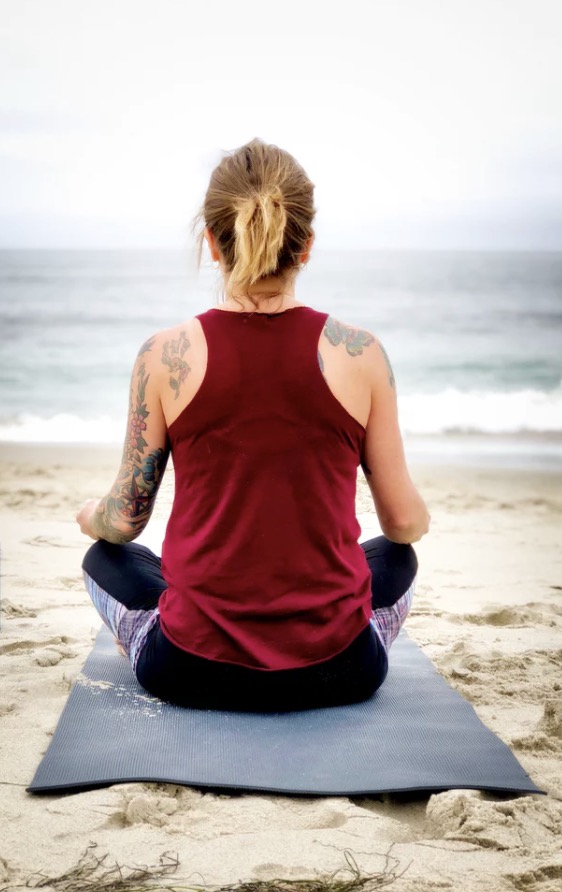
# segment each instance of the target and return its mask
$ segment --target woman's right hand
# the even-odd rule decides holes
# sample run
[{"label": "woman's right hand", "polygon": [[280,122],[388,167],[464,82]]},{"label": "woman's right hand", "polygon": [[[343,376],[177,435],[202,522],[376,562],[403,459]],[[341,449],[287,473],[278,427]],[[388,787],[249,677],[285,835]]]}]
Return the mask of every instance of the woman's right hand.
[{"label": "woman's right hand", "polygon": [[76,514],[75,519],[79,525],[82,533],[95,540],[98,539],[92,528],[92,517],[96,510],[100,502],[100,499],[93,498],[86,501]]}]

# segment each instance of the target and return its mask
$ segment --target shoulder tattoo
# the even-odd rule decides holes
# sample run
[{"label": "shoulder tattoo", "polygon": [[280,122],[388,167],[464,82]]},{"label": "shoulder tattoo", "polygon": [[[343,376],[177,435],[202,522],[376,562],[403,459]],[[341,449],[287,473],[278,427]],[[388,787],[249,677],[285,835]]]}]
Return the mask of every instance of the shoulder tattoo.
[{"label": "shoulder tattoo", "polygon": [[155,341],[155,337],[151,337],[146,340],[139,350],[137,358],[140,359],[144,356],[143,355],[151,350],[153,346]]},{"label": "shoulder tattoo", "polygon": [[178,338],[166,341],[163,346],[161,361],[169,370],[169,385],[175,393],[175,399],[178,398],[181,386],[186,379],[191,369],[187,362],[183,358],[190,345],[190,343],[184,331],[182,331]]},{"label": "shoulder tattoo", "polygon": [[361,355],[364,348],[375,342],[375,338],[369,332],[346,325],[328,316],[323,330],[323,334],[332,345],[337,346],[340,344],[344,344],[348,354],[353,357]]}]

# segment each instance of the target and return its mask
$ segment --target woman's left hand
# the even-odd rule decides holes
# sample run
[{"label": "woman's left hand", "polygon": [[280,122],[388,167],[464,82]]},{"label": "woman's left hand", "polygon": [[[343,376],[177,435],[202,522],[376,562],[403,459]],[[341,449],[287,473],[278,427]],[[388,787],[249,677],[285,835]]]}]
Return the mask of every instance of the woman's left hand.
[{"label": "woman's left hand", "polygon": [[80,527],[81,532],[93,539],[97,541],[98,537],[93,532],[91,523],[93,515],[100,502],[100,498],[88,499],[77,513],[75,518]]}]

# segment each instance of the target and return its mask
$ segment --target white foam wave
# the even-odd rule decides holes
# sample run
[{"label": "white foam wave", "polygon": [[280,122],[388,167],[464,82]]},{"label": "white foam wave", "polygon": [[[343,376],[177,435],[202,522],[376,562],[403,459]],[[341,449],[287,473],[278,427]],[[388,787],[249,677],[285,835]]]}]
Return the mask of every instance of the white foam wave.
[{"label": "white foam wave", "polygon": [[434,394],[412,394],[399,397],[400,420],[403,431],[408,434],[434,434],[461,433],[504,434],[562,432],[562,385],[556,389],[548,392],[531,389],[509,392],[463,391],[453,388]]},{"label": "white foam wave", "polygon": [[7,442],[116,444],[122,442],[124,435],[124,419],[117,420],[105,415],[91,419],[85,419],[76,415],[60,413],[48,418],[30,414],[23,414],[14,419],[0,424],[0,441]]},{"label": "white foam wave", "polygon": [[[549,392],[529,389],[511,392],[465,391],[452,388],[434,394],[420,393],[399,396],[400,425],[405,435],[439,435],[473,433],[490,434],[562,433],[562,386]],[[124,436],[124,418],[118,419],[105,415],[90,420],[71,414],[60,413],[50,417],[26,414],[0,422],[0,441],[39,443],[83,443],[120,444]]]}]

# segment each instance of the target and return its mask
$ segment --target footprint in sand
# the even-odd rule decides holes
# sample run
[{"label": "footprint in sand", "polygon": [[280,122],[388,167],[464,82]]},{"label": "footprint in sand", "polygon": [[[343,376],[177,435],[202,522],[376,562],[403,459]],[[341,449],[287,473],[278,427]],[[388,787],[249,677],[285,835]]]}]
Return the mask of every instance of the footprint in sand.
[{"label": "footprint in sand", "polygon": [[486,657],[474,653],[470,645],[463,641],[459,641],[445,653],[438,654],[435,659],[438,670],[470,702],[478,704],[490,704],[515,698],[522,702],[535,704],[549,700],[556,696],[558,681],[557,675],[553,671],[553,667],[558,667],[562,661],[562,652],[530,651],[519,654],[508,655],[493,651]]},{"label": "footprint in sand", "polygon": [[341,828],[350,819],[353,806],[347,802],[343,803],[339,800],[287,800],[283,797],[266,797],[247,795],[203,793],[190,788],[171,784],[148,784],[122,785],[119,789],[121,802],[108,821],[109,826],[126,827],[135,824],[147,824],[165,829],[170,834],[189,834],[192,838],[213,839],[235,829],[237,833],[258,833],[268,827],[315,830]]},{"label": "footprint in sand", "polygon": [[504,801],[493,801],[480,792],[453,790],[431,796],[426,809],[426,831],[435,839],[463,841],[485,849],[501,851],[532,848],[534,852],[547,851],[559,843],[560,829],[562,822],[562,802],[545,798],[538,800],[527,797]]},{"label": "footprint in sand", "polygon": [[445,652],[440,655],[436,660],[438,667],[444,674],[457,669],[462,666],[462,661],[464,657],[471,654],[471,649],[465,640],[459,640]]},{"label": "footprint in sand", "polygon": [[331,829],[339,829],[346,825],[351,818],[359,816],[357,810],[349,801],[326,797],[321,800],[312,799],[294,800],[282,797],[276,797],[272,800],[277,813],[276,824],[282,823],[286,820],[289,826],[312,830]]},{"label": "footprint in sand", "polygon": [[53,500],[53,494],[49,491],[46,492],[27,488],[19,488],[21,489],[4,490],[0,491],[0,498],[8,508],[16,508],[37,507],[47,502],[56,508],[56,504]]},{"label": "footprint in sand", "polygon": [[426,616],[437,618],[441,617],[444,615],[443,611],[436,609],[432,602],[421,600],[414,600],[410,616],[410,618]]},{"label": "footprint in sand", "polygon": [[562,698],[545,700],[543,711],[543,715],[532,732],[524,736],[512,738],[510,742],[512,747],[517,750],[527,752],[534,756],[546,753],[562,753]]},{"label": "footprint in sand", "polygon": [[20,640],[5,644],[0,646],[0,655],[16,655],[30,650],[34,650],[42,645],[38,642],[36,642],[25,640]]},{"label": "footprint in sand", "polygon": [[62,576],[57,578],[58,584],[68,590],[84,590],[84,581],[82,575],[78,576],[70,577]]},{"label": "footprint in sand", "polygon": [[2,612],[5,617],[10,619],[14,618],[29,617],[37,617],[37,612],[29,608],[14,603],[7,599],[4,599],[2,603]]},{"label": "footprint in sand", "polygon": [[49,647],[44,649],[35,656],[34,660],[36,664],[42,667],[54,666],[61,662],[62,660],[76,657],[77,655],[75,651],[65,645],[57,645],[59,646]]},{"label": "footprint in sand", "polygon": [[0,882],[4,883],[8,882],[10,875],[10,870],[7,861],[0,856]]},{"label": "footprint in sand", "polygon": [[20,544],[30,545],[34,547],[80,548],[84,549],[83,543],[79,542],[74,542],[54,537],[40,535],[36,535],[38,536],[22,539]]},{"label": "footprint in sand", "polygon": [[158,827],[165,827],[169,825],[172,817],[179,812],[184,815],[188,814],[190,810],[197,806],[203,794],[190,788],[167,784],[125,784],[115,788],[120,798],[119,804],[108,821],[108,826],[117,826],[123,828],[138,824],[146,824]]},{"label": "footprint in sand", "polygon": [[529,870],[517,874],[509,873],[504,874],[505,879],[511,883],[514,892],[558,892],[562,887],[562,865],[558,863],[545,864],[541,858],[541,863]]},{"label": "footprint in sand", "polygon": [[54,538],[39,535],[34,537],[28,538],[21,540],[22,544],[34,546],[40,546],[63,547],[65,543],[61,540],[58,540]]},{"label": "footprint in sand", "polygon": [[28,651],[39,650],[43,648],[50,648],[48,649],[58,648],[66,655],[76,656],[67,645],[75,642],[75,640],[64,636],[41,641],[19,640],[13,641],[0,646],[0,655],[16,655]]},{"label": "footprint in sand", "polygon": [[557,605],[542,602],[531,602],[524,605],[510,607],[500,606],[496,607],[492,606],[477,614],[450,615],[450,621],[459,624],[470,623],[476,625],[487,625],[499,627],[521,627],[543,625],[551,627],[558,625],[558,620],[562,615],[562,608]]},{"label": "footprint in sand", "polygon": [[255,866],[252,870],[252,875],[258,882],[262,881],[269,882],[273,880],[279,880],[281,881],[294,878],[298,879],[302,881],[302,878],[310,875],[310,867],[302,866],[295,866],[289,867],[281,863],[269,862],[265,862]]}]

